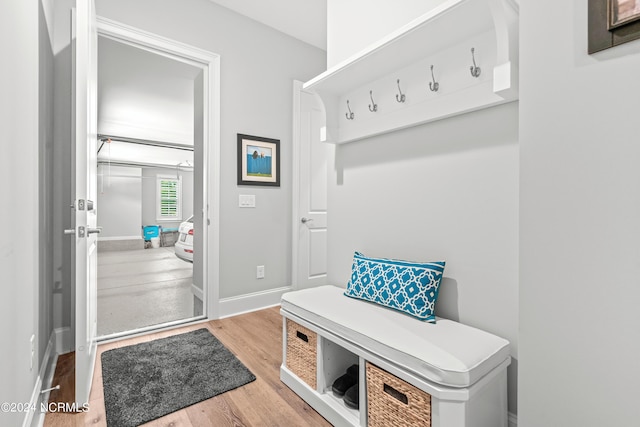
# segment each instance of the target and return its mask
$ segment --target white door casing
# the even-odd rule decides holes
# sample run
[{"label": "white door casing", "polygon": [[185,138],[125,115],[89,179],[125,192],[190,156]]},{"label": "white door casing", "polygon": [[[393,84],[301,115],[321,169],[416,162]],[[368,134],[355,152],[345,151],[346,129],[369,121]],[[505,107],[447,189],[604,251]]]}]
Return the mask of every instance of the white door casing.
[{"label": "white door casing", "polygon": [[325,115],[322,102],[317,95],[303,90],[301,82],[294,82],[294,86],[293,181],[293,269],[292,276],[294,289],[303,289],[327,284],[327,170],[329,147],[320,140],[321,131],[325,128]]},{"label": "white door casing", "polygon": [[72,179],[73,217],[75,243],[72,247],[74,251],[74,282],[73,290],[75,313],[73,325],[75,329],[75,401],[78,406],[88,403],[96,357],[97,343],[97,232],[97,178],[97,33],[94,0],[78,0],[72,13],[72,70],[73,76],[72,115],[72,158],[73,175]]}]

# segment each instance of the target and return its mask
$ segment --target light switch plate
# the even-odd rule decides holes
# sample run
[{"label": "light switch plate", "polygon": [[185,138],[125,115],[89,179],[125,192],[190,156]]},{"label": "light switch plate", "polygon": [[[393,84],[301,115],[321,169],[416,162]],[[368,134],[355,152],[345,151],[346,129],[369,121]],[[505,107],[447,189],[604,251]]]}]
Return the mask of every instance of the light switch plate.
[{"label": "light switch plate", "polygon": [[244,208],[255,208],[256,204],[255,197],[255,195],[239,195],[239,207]]}]

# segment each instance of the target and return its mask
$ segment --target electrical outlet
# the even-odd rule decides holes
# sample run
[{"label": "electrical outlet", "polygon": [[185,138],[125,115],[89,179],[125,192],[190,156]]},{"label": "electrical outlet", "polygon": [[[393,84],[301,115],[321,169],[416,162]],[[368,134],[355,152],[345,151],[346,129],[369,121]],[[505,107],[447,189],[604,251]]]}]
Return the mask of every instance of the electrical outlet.
[{"label": "electrical outlet", "polygon": [[265,276],[265,266],[257,266],[256,271],[256,278],[259,279],[263,279]]},{"label": "electrical outlet", "polygon": [[33,370],[35,354],[35,335],[32,335],[30,339],[30,347],[31,351],[30,362],[30,370]]}]

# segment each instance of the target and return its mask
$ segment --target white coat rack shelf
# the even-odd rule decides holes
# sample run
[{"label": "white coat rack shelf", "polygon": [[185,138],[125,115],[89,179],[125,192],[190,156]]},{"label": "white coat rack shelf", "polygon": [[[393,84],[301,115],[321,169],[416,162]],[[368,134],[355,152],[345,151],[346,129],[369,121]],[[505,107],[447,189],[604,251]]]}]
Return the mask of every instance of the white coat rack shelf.
[{"label": "white coat rack shelf", "polygon": [[449,0],[436,8],[304,84],[303,89],[316,93],[324,104],[327,122],[326,142],[345,143],[517,100],[518,95],[518,4],[515,0]]}]

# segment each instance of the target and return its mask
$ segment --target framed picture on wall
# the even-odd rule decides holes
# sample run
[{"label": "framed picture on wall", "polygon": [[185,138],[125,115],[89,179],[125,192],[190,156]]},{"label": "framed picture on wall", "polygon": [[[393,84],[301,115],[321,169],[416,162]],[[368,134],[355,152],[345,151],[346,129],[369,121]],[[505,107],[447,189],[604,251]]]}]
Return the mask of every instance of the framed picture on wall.
[{"label": "framed picture on wall", "polygon": [[242,134],[237,134],[238,176],[237,185],[280,186],[280,140],[254,136]]},{"label": "framed picture on wall", "polygon": [[588,0],[588,53],[591,54],[607,49],[635,40],[640,39],[640,0]]},{"label": "framed picture on wall", "polygon": [[609,29],[617,28],[640,19],[640,0],[608,0],[609,4],[609,20],[608,25]]}]

